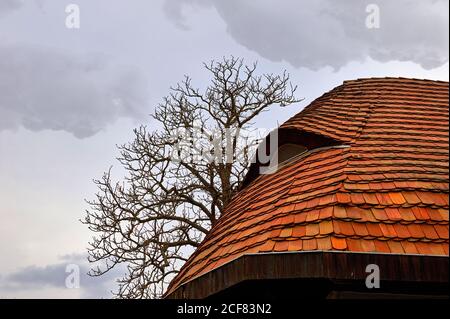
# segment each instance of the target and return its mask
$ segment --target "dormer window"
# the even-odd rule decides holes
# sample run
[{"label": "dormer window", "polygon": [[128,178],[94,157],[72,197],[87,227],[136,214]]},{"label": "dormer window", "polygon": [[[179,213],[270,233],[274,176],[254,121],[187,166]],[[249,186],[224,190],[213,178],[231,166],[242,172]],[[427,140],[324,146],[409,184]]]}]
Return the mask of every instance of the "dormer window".
[{"label": "dormer window", "polygon": [[[270,155],[270,141],[269,136],[261,143],[255,155],[255,157],[243,182],[241,188],[243,188],[249,184],[263,172],[265,174],[277,171],[281,167],[287,165],[301,156],[307,156],[309,151],[324,147],[341,145],[343,142],[321,135],[295,129],[278,129],[278,146],[276,150],[277,151]],[[258,154],[265,154],[271,158],[269,162],[266,157],[264,161],[258,158]],[[265,148],[266,152],[264,153],[263,152]]]},{"label": "dormer window", "polygon": [[260,170],[259,174],[270,174],[276,172],[277,170],[293,161],[303,154],[307,153],[308,149],[302,145],[290,143],[286,143],[278,147],[278,148],[269,158],[271,159],[264,163],[259,163]]},{"label": "dormer window", "polygon": [[278,165],[282,165],[288,162],[292,159],[296,157],[298,155],[302,154],[307,151],[306,147],[302,145],[288,143],[280,146],[277,151],[278,161]]}]

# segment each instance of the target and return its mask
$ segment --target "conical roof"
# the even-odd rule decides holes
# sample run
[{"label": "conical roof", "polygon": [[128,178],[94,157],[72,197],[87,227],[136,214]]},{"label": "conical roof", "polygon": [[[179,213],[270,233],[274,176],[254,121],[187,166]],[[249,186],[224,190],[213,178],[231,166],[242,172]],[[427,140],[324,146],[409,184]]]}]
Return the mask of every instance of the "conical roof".
[{"label": "conical roof", "polygon": [[[217,223],[171,283],[166,295],[171,294],[184,284],[244,255],[270,253],[308,251],[332,251],[432,255],[449,255],[448,166],[448,82],[399,78],[370,78],[347,81],[314,101],[302,111],[282,125],[281,129],[301,132],[333,139],[336,145],[312,149],[272,174],[256,176],[234,198]],[[302,143],[300,133],[298,143]]]}]

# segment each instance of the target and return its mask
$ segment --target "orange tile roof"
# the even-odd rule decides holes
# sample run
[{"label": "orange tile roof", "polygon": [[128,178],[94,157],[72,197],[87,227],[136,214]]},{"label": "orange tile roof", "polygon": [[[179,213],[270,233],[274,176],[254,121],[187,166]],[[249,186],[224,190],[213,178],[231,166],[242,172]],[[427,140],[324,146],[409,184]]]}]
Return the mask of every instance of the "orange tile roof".
[{"label": "orange tile roof", "polygon": [[182,284],[245,254],[256,253],[319,250],[330,250],[408,254],[449,255],[448,143],[449,133],[448,82],[397,78],[372,78],[347,81],[314,101],[301,112],[284,123],[281,127],[305,131],[333,138],[348,146],[323,149],[309,154],[269,175],[261,175],[235,196],[223,215],[171,283],[167,293],[172,292]]}]

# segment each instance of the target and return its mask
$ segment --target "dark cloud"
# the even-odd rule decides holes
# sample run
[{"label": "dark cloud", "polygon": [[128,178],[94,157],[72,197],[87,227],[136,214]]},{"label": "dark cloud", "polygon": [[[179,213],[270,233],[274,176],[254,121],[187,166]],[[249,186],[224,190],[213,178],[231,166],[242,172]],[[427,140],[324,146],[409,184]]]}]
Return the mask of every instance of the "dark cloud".
[{"label": "dark cloud", "polygon": [[38,131],[47,129],[67,131],[80,138],[88,137],[93,135],[121,117],[138,119],[146,116],[149,111],[147,107],[147,87],[145,79],[138,70],[115,65],[104,56],[97,55],[78,56],[47,48],[38,48],[27,46],[0,46],[0,130],[15,129],[21,126],[34,131]]},{"label": "dark cloud", "polygon": [[80,286],[82,298],[111,298],[111,290],[115,290],[115,279],[123,275],[124,270],[119,267],[99,277],[92,277],[87,275],[90,266],[84,254],[74,254],[60,257],[61,262],[41,267],[33,265],[21,269],[15,272],[0,277],[0,291],[14,291],[43,289],[47,287],[66,289],[65,282],[68,275],[68,265],[74,264],[80,267]]},{"label": "dark cloud", "polygon": [[[265,58],[274,61],[286,61],[297,67],[306,67],[314,70],[327,66],[337,69],[352,61],[362,61],[369,57],[378,61],[412,61],[427,69],[439,67],[448,61],[448,16],[449,2],[445,0],[425,0],[421,1],[403,0],[381,0],[365,2],[358,0],[344,0],[340,1],[330,0],[286,0],[282,1],[270,0],[216,0],[211,2],[227,25],[227,30],[236,41]],[[186,23],[183,14],[183,7],[202,4],[202,0],[166,0],[166,14],[178,25],[184,26]],[[368,29],[365,24],[367,16],[366,6],[371,3],[376,4],[380,9],[380,29]]]}]

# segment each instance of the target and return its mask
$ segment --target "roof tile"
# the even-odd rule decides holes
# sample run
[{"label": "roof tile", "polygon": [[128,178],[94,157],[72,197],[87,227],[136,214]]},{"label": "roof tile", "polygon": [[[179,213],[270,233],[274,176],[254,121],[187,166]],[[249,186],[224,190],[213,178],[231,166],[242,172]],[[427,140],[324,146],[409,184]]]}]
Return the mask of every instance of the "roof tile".
[{"label": "roof tile", "polygon": [[353,228],[355,233],[355,235],[363,237],[369,235],[369,233],[365,223],[355,222],[353,223],[352,224]]},{"label": "roof tile", "polygon": [[317,239],[317,249],[320,250],[331,250],[332,248],[331,240],[330,237],[322,237]]},{"label": "roof tile", "polygon": [[347,193],[337,192],[336,195],[338,203],[345,204],[347,204],[351,202],[351,199],[349,193]]},{"label": "roof tile", "polygon": [[440,239],[449,239],[449,226],[448,224],[446,225],[434,225],[434,228]]},{"label": "roof tile", "polygon": [[347,242],[349,250],[357,252],[364,251],[364,250],[361,244],[361,240],[357,239],[347,238]]},{"label": "roof tile", "polygon": [[333,231],[333,224],[331,220],[328,220],[320,222],[319,227],[320,236],[321,235],[327,235],[332,233]]},{"label": "roof tile", "polygon": [[375,237],[383,237],[383,233],[378,223],[366,223],[367,230],[369,235]]},{"label": "roof tile", "polygon": [[437,233],[435,229],[432,225],[425,224],[421,226],[426,238],[431,239],[439,239],[439,235]]},{"label": "roof tile", "polygon": [[389,220],[402,220],[402,216],[400,214],[399,210],[397,208],[391,207],[386,207],[384,210],[388,216],[389,218]]},{"label": "roof tile", "polygon": [[316,239],[312,238],[314,239],[309,239],[303,240],[303,250],[305,251],[309,251],[316,250],[317,248],[317,243]]},{"label": "roof tile", "polygon": [[331,238],[332,246],[334,249],[341,250],[345,250],[347,248],[347,244],[345,239],[344,238],[332,237]]},{"label": "roof tile", "polygon": [[391,253],[395,253],[400,254],[405,253],[405,252],[401,243],[402,242],[396,241],[388,241],[387,243],[390,249]]},{"label": "roof tile", "polygon": [[412,238],[416,239],[420,239],[425,237],[425,235],[420,224],[412,224],[408,226],[408,230],[411,235]]},{"label": "roof tile", "polygon": [[399,238],[405,238],[403,239],[411,238],[411,235],[409,231],[408,232],[408,227],[402,224],[398,223],[397,224],[393,224],[393,226]]},{"label": "roof tile", "polygon": [[275,241],[271,240],[267,240],[264,244],[260,246],[260,251],[263,252],[268,252],[273,251],[275,245]]},{"label": "roof tile", "polygon": [[402,194],[408,204],[417,204],[421,203],[421,201],[417,195],[416,196],[415,192],[409,191],[404,191],[406,192],[402,192]]},{"label": "roof tile", "polygon": [[298,251],[302,250],[302,246],[303,241],[300,239],[296,239],[298,240],[290,240],[288,243],[288,251]]},{"label": "roof tile", "polygon": [[279,252],[288,251],[289,243],[289,241],[276,241],[274,248],[275,253],[276,252]]},{"label": "roof tile", "polygon": [[376,251],[376,247],[374,241],[372,240],[361,240],[361,246],[363,251],[368,252],[372,252]]},{"label": "roof tile", "polygon": [[376,251],[384,253],[390,253],[391,251],[389,246],[386,241],[375,240],[374,242],[376,249]]},{"label": "roof tile", "polygon": [[384,237],[393,238],[399,237],[398,236],[393,225],[389,224],[380,223],[379,225],[381,230],[382,230]]},{"label": "roof tile", "polygon": [[283,237],[288,238],[286,237],[291,237],[293,229],[294,228],[288,227],[290,228],[283,228],[280,233],[279,237]]},{"label": "roof tile", "polygon": [[296,225],[293,229],[292,236],[295,237],[304,237],[306,234],[306,226],[304,225]]},{"label": "roof tile", "polygon": [[389,195],[391,199],[394,204],[401,205],[406,203],[406,201],[402,194],[397,192],[398,193],[389,193]]},{"label": "roof tile", "polygon": [[334,217],[339,218],[346,218],[348,217],[347,212],[345,207],[341,206],[335,206],[333,212]]},{"label": "roof tile", "polygon": [[331,218],[333,215],[333,207],[331,206],[327,206],[321,209],[320,210],[319,215],[319,219],[321,220]]},{"label": "roof tile", "polygon": [[401,244],[405,253],[410,254],[417,254],[419,253],[414,243],[409,241],[402,241]]},{"label": "roof tile", "polygon": [[306,225],[306,236],[315,236],[319,234],[319,224],[317,223],[311,223]]},{"label": "roof tile", "polygon": [[371,210],[373,214],[377,220],[384,221],[389,219],[385,210],[386,209],[378,208],[371,208]]}]

